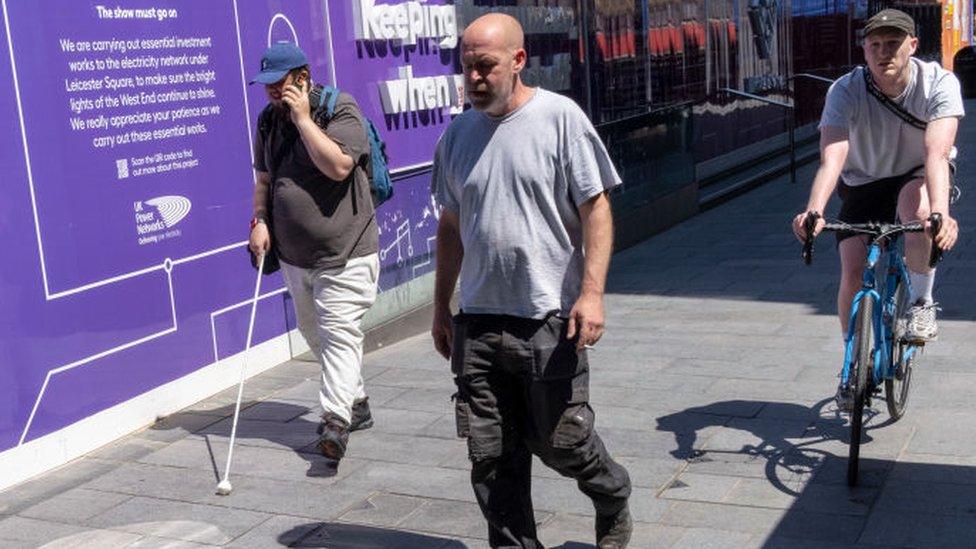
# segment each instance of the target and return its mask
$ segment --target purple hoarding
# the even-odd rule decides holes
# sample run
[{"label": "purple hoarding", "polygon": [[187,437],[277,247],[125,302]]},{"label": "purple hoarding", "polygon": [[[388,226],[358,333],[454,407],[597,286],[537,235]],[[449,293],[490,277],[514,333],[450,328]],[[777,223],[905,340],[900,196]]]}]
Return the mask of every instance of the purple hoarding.
[{"label": "purple hoarding", "polygon": [[[296,2],[188,1],[118,2],[47,0],[35,2],[5,2],[0,71],[0,168],[6,181],[0,199],[0,233],[5,234],[6,252],[0,278],[0,454],[205,367],[242,350],[254,277],[245,253],[253,175],[250,168],[254,121],[265,101],[263,88],[246,85],[266,45],[279,40],[297,41],[309,56],[314,80],[333,84],[354,95],[387,140],[395,182],[395,196],[378,211],[383,291],[391,289],[431,271],[436,209],[427,192],[429,165],[436,140],[461,104],[455,67],[457,24],[453,6],[432,2],[375,3],[371,0]],[[266,278],[259,303],[255,342],[267,341],[294,327],[279,275]]]}]

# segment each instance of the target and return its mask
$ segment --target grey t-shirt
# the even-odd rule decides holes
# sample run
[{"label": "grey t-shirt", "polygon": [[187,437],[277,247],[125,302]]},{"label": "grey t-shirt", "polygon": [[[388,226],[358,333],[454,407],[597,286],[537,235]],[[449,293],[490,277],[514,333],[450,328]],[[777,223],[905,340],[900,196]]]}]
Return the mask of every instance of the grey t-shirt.
[{"label": "grey t-shirt", "polygon": [[[272,174],[272,220],[273,236],[280,258],[290,264],[304,268],[340,268],[350,259],[376,253],[378,249],[378,234],[369,184],[365,168],[369,153],[369,145],[361,112],[352,96],[340,92],[333,116],[322,129],[357,165],[346,181],[338,182],[329,178],[314,165],[297,130],[286,113],[271,112],[269,142],[266,146],[259,126],[255,142],[254,169]],[[281,159],[276,166],[271,165],[280,155]]]},{"label": "grey t-shirt", "polygon": [[542,318],[551,312],[567,315],[580,294],[583,265],[582,226],[578,206],[602,192],[619,185],[621,181],[599,136],[581,109],[569,98],[538,88],[531,99],[519,109],[503,117],[494,118],[472,109],[456,118],[439,141],[435,157],[431,188],[437,202],[445,209],[458,214],[464,254],[460,274],[460,307],[467,313],[504,314],[529,318]]},{"label": "grey t-shirt", "polygon": [[[833,83],[828,92],[819,127],[834,126],[848,129],[849,151],[841,176],[846,185],[857,186],[888,177],[904,175],[925,164],[924,132],[903,121],[868,92],[864,80],[864,67],[858,67]],[[962,117],[964,112],[959,83],[954,74],[941,68],[936,62],[925,62],[911,57],[911,79],[904,93],[894,100],[910,113],[926,122],[947,117]],[[923,170],[917,170],[916,175],[923,175]]]}]

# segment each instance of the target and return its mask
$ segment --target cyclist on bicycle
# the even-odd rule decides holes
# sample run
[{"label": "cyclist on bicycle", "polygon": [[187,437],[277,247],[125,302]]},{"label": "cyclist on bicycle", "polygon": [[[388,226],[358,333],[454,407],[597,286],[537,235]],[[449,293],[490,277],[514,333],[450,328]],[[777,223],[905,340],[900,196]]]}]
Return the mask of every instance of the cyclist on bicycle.
[{"label": "cyclist on bicycle", "polygon": [[[813,236],[822,231],[824,209],[835,188],[842,202],[838,220],[851,223],[927,220],[933,212],[943,215],[943,224],[938,234],[905,233],[905,260],[909,270],[911,292],[906,321],[906,338],[916,342],[933,341],[937,335],[936,306],[931,295],[935,271],[928,266],[932,235],[941,250],[949,250],[957,240],[958,224],[949,214],[955,135],[964,112],[958,79],[935,62],[925,62],[912,57],[918,46],[914,20],[904,12],[888,8],[871,17],[865,25],[863,47],[867,67],[857,67],[830,85],[819,126],[821,162],[814,180],[806,210],[793,219],[793,232],[801,242],[806,238],[805,225],[808,215],[818,214]],[[837,240],[841,263],[841,279],[836,303],[843,336],[846,337],[852,299],[859,289],[867,252],[866,237],[838,231]],[[838,405],[842,410],[850,407],[850,394],[846,387],[838,387]]]}]

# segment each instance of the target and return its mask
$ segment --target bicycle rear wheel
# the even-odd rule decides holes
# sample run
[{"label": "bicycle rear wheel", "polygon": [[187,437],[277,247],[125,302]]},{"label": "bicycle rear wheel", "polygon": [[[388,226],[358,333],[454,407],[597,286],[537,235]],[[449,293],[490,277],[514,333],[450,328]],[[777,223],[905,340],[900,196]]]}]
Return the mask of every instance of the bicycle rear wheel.
[{"label": "bicycle rear wheel", "polygon": [[894,377],[885,379],[885,398],[890,417],[894,420],[901,419],[907,406],[913,365],[915,361],[915,353],[910,360],[903,360],[903,356],[908,349],[910,344],[902,341],[905,330],[905,322],[904,318],[908,305],[907,285],[904,280],[899,280],[894,296],[895,309],[892,324],[892,343],[890,351],[891,360],[896,366]]},{"label": "bicycle rear wheel", "polygon": [[849,455],[847,479],[850,487],[857,484],[859,469],[859,452],[863,431],[863,413],[870,390],[869,383],[873,366],[873,300],[867,296],[861,300],[855,321],[854,344],[855,358],[856,362],[852,365],[849,382],[852,390],[854,399],[850,422],[850,430]]}]

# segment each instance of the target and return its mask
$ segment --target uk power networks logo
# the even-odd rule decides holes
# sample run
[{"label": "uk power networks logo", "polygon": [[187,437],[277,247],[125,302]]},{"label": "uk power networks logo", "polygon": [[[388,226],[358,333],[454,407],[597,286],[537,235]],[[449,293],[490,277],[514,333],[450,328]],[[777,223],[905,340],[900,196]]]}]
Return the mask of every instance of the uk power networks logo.
[{"label": "uk power networks logo", "polygon": [[191,212],[192,204],[188,198],[176,195],[158,197],[143,201],[134,202],[135,224],[139,245],[155,244],[165,240],[181,236],[181,230],[175,227]]}]

